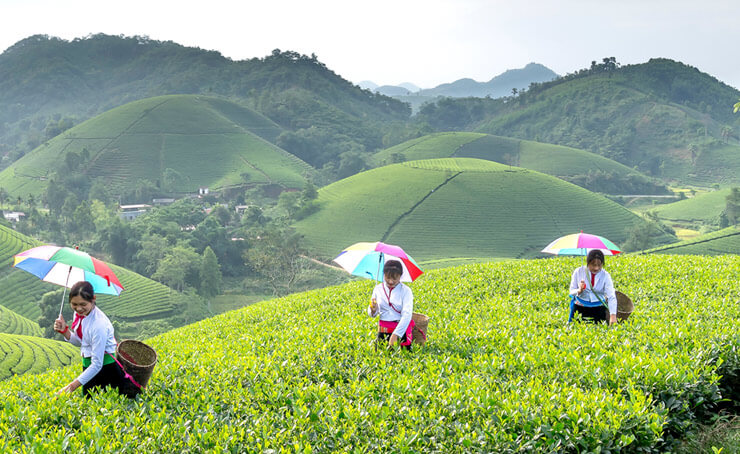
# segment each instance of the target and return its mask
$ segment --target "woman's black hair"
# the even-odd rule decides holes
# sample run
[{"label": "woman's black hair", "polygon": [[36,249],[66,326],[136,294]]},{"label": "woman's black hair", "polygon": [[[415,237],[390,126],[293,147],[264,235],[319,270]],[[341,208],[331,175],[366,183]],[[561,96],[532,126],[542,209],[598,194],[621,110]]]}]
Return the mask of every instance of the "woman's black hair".
[{"label": "woman's black hair", "polygon": [[592,261],[597,259],[601,261],[602,265],[605,263],[604,259],[604,255],[602,251],[597,249],[590,250],[587,256],[587,263],[591,263]]},{"label": "woman's black hair", "polygon": [[80,295],[80,297],[89,302],[93,302],[94,294],[93,286],[90,282],[86,281],[79,281],[72,286],[69,293],[69,299],[71,303],[72,297]]},{"label": "woman's black hair", "polygon": [[385,262],[383,269],[383,274],[396,274],[401,275],[403,274],[403,270],[402,266],[400,262],[396,260],[390,260]]}]

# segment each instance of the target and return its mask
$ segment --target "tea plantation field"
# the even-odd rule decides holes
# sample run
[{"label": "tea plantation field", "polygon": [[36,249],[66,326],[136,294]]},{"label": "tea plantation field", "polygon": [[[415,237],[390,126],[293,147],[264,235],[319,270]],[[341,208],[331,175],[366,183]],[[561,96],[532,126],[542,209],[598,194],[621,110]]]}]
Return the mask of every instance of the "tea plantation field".
[{"label": "tea plantation field", "polygon": [[[319,211],[296,223],[296,230],[305,237],[309,249],[322,258],[333,258],[347,246],[360,241],[381,241],[400,245],[418,261],[477,257],[530,258],[539,256],[542,248],[559,236],[580,231],[602,235],[619,244],[625,240],[631,227],[645,223],[644,219],[604,197],[540,172],[509,166],[486,160],[467,158],[449,158],[412,161],[390,165],[357,174],[322,188],[318,192]],[[666,234],[655,240],[666,244],[674,239]]]},{"label": "tea plantation field", "polygon": [[149,339],[160,357],[147,392],[132,402],[109,391],[84,402],[80,394],[54,399],[52,394],[76,375],[80,366],[12,378],[0,386],[0,448],[4,451],[49,452],[493,452],[666,452],[693,426],[731,399],[738,401],[740,362],[740,281],[726,277],[740,274],[740,257],[662,256],[608,257],[606,264],[618,289],[631,296],[637,308],[628,321],[613,327],[567,323],[567,291],[571,270],[583,263],[582,257],[488,263],[429,271],[412,284],[416,311],[430,315],[429,342],[412,353],[373,351],[375,321],[364,314],[373,283],[362,281],[262,302]]}]

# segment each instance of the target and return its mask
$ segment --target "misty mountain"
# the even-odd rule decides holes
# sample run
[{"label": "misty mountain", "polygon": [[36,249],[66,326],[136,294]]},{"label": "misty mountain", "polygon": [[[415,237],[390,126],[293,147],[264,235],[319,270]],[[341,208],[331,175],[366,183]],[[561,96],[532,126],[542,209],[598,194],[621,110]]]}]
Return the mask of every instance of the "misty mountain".
[{"label": "misty mountain", "polygon": [[434,88],[419,91],[418,95],[433,97],[439,96],[448,97],[486,97],[497,98],[512,95],[512,88],[520,91],[529,87],[530,83],[538,83],[550,81],[558,77],[556,73],[541,64],[529,63],[524,68],[508,70],[486,82],[478,82],[469,78],[460,79],[454,82],[440,85]]}]

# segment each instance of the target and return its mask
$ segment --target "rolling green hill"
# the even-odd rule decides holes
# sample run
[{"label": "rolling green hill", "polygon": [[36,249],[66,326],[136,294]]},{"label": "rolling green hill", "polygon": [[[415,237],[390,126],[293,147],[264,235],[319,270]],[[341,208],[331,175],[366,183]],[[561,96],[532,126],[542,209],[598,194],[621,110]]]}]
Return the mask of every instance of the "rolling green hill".
[{"label": "rolling green hill", "polygon": [[[4,295],[1,305],[30,320],[37,321],[41,313],[38,304],[43,294],[61,288],[55,285],[44,282],[27,272],[13,268],[13,255],[40,244],[34,240],[10,229],[0,225],[0,282]],[[123,320],[157,319],[172,315],[173,301],[179,294],[166,286],[133,272],[114,265],[110,265],[125,289],[120,296],[99,295],[97,301],[100,307],[112,318]]]},{"label": "rolling green hill", "polygon": [[[304,235],[309,248],[323,258],[333,258],[345,247],[360,241],[382,241],[400,245],[418,261],[472,257],[533,257],[552,240],[564,234],[582,231],[605,236],[618,244],[626,239],[628,229],[645,221],[606,198],[542,173],[477,159],[456,158],[414,161],[377,168],[345,179],[318,190],[320,211],[295,224],[297,231]],[[660,241],[669,242],[668,236]]]},{"label": "rolling green hill", "polygon": [[730,188],[727,188],[719,190],[701,194],[694,197],[663,205],[658,206],[652,209],[660,219],[670,222],[679,223],[699,223],[716,225],[720,215],[726,207],[726,199],[730,192]]},{"label": "rolling green hill", "polygon": [[16,334],[6,334],[0,332],[0,381],[5,380],[15,375],[32,374],[43,372],[49,369],[70,365],[79,357],[79,349],[68,343],[39,337]]},{"label": "rolling green hill", "polygon": [[691,239],[643,251],[643,253],[652,254],[669,254],[692,255],[740,255],[740,227],[736,226],[730,227],[696,237]]},{"label": "rolling green hill", "polygon": [[571,271],[583,261],[575,257],[481,264],[430,271],[412,284],[415,310],[430,316],[427,345],[414,348],[413,353],[375,351],[373,347],[377,322],[364,313],[374,283],[361,281],[258,303],[148,339],[160,357],[145,393],[132,402],[110,391],[84,402],[78,392],[69,398],[51,399],[47,397],[76,376],[79,366],[6,380],[1,387],[0,445],[13,452],[40,446],[49,452],[86,452],[90,446],[104,446],[107,452],[216,452],[451,452],[455,453],[576,452],[674,452],[680,439],[716,414],[719,405],[740,403],[738,394],[740,306],[728,303],[726,295],[740,292],[740,281],[725,278],[740,272],[740,257],[625,256],[606,260],[617,287],[632,297],[636,307],[628,321],[612,327],[582,323],[568,324],[567,288]]},{"label": "rolling green hill", "polygon": [[79,125],[32,151],[0,173],[0,185],[12,195],[40,195],[51,176],[66,163],[71,152],[82,158],[77,170],[92,179],[103,178],[111,192],[118,194],[135,189],[140,180],[147,180],[169,192],[193,193],[203,186],[216,190],[235,185],[260,185],[275,184],[290,188],[301,188],[307,175],[312,171],[310,166],[264,139],[274,137],[281,131],[278,126],[264,117],[248,109],[220,99],[198,96],[176,95],[145,99],[116,108]]},{"label": "rolling green hill", "polygon": [[619,163],[595,154],[573,148],[505,137],[468,132],[446,132],[433,134],[414,139],[381,151],[374,156],[374,163],[379,164],[389,164],[400,155],[406,160],[413,160],[458,157],[484,159],[534,170],[560,178],[586,188],[592,191],[613,194],[641,194],[666,192],[665,188],[651,181],[644,175]]},{"label": "rolling green hill", "polygon": [[0,333],[13,334],[17,334],[42,337],[42,331],[37,323],[30,320],[17,314],[4,306],[0,305]]}]

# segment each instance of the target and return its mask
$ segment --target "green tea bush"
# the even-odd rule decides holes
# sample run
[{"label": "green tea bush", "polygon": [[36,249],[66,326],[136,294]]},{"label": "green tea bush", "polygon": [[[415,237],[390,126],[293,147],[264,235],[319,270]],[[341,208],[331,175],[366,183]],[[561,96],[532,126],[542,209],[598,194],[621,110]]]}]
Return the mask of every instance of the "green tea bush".
[{"label": "green tea bush", "polygon": [[53,399],[53,393],[76,375],[80,366],[9,379],[0,390],[0,448],[7,451],[206,452],[666,452],[697,423],[711,415],[731,392],[730,373],[737,375],[740,315],[738,302],[740,257],[654,256],[606,258],[617,288],[631,297],[637,307],[628,321],[615,326],[568,323],[567,289],[572,269],[584,263],[582,258],[500,262],[429,271],[413,284],[416,311],[430,315],[429,342],[412,353],[374,351],[375,321],[363,315],[374,283],[362,281],[266,301],[149,339],[160,357],[147,392],[132,402],[111,392],[101,393],[81,406],[81,395]]}]

